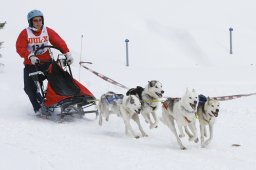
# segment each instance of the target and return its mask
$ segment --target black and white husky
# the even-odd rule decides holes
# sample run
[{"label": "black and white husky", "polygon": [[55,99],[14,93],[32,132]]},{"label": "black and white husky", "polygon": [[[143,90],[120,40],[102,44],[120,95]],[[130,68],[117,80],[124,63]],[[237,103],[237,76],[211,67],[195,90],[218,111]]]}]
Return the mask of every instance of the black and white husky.
[{"label": "black and white husky", "polygon": [[[183,126],[185,130],[185,131],[189,137],[189,140],[192,141],[198,142],[197,130],[195,125],[196,119],[196,115],[198,100],[198,95],[194,89],[193,90],[189,90],[187,89],[185,94],[182,98],[176,99],[168,99],[163,103],[162,108],[162,116],[160,119],[174,134],[180,147],[183,150],[187,148],[182,144],[182,143],[180,138],[185,136],[184,132],[183,131]],[[180,133],[179,136],[175,126],[175,121],[179,130]],[[192,134],[190,132],[191,130]]]},{"label": "black and white husky", "polygon": [[141,110],[141,105],[140,101],[138,97],[134,95],[128,95],[130,96],[125,96],[123,100],[121,106],[120,104],[120,109],[121,115],[124,121],[125,127],[125,134],[128,135],[130,131],[130,133],[134,136],[132,137],[139,138],[140,136],[141,135],[137,135],[133,129],[130,123],[130,120],[133,119],[136,123],[138,126],[141,133],[142,137],[148,136],[144,131],[140,123],[139,114]]},{"label": "black and white husky", "polygon": [[[203,99],[202,102],[199,103],[197,111],[197,115],[199,120],[201,137],[201,147],[206,147],[211,141],[213,137],[213,128],[215,121],[218,116],[219,111],[219,107],[220,105],[218,100],[211,98],[206,98],[205,96],[201,95],[198,96]],[[207,131],[206,127],[209,126],[209,136],[207,135]],[[209,137],[206,141],[205,140],[206,137]]]},{"label": "black and white husky", "polygon": [[[158,125],[158,120],[156,115],[156,111],[158,106],[159,101],[158,100],[163,97],[162,96],[164,92],[162,89],[162,83],[158,82],[160,81],[152,80],[153,81],[149,81],[145,88],[138,86],[127,91],[126,95],[137,95],[139,98],[141,102],[142,106],[141,113],[144,118],[146,122],[150,124],[150,128],[156,128]],[[154,121],[153,123],[152,117],[153,117]]]}]

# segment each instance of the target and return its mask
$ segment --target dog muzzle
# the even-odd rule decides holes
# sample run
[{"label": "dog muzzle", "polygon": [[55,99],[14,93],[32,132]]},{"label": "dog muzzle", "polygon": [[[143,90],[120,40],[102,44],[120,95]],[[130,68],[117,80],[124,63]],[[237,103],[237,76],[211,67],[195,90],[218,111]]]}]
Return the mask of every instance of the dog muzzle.
[{"label": "dog muzzle", "polygon": [[190,103],[191,108],[194,110],[196,109],[196,103]]},{"label": "dog muzzle", "polygon": [[212,114],[216,117],[218,117],[218,114],[219,110],[216,110],[216,112],[211,111]]},{"label": "dog muzzle", "polygon": [[140,114],[141,109],[137,109],[139,110],[135,110],[135,113]]},{"label": "dog muzzle", "polygon": [[164,91],[162,89],[160,93],[156,92],[154,93],[160,98],[162,98]]}]

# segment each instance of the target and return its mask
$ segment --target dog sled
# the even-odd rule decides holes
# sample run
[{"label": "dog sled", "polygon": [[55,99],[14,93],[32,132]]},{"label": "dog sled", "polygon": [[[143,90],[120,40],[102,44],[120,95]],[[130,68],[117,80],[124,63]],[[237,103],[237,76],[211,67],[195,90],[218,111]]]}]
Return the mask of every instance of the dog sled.
[{"label": "dog sled", "polygon": [[[58,117],[61,122],[66,116],[77,116],[81,118],[91,119],[95,118],[96,119],[98,115],[98,111],[95,106],[96,104],[96,99],[92,93],[83,85],[73,78],[71,69],[69,65],[67,64],[66,59],[62,53],[58,55],[57,59],[54,59],[51,49],[58,49],[52,46],[43,46],[35,51],[35,55],[37,55],[38,51],[44,48],[49,48],[52,56],[52,60],[49,67],[46,72],[37,71],[30,74],[37,88],[38,99],[40,100],[41,104],[42,115],[48,118],[54,115]],[[84,115],[88,114],[94,114],[93,116],[89,116],[90,118]],[[45,78],[47,81],[45,84]],[[91,108],[94,106],[94,109]]]}]

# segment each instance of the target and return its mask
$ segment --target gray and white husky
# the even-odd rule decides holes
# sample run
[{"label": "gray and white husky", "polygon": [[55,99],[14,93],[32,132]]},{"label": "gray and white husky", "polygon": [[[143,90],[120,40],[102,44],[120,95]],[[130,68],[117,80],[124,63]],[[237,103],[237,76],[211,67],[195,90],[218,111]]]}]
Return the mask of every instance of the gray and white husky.
[{"label": "gray and white husky", "polygon": [[120,111],[119,106],[122,102],[124,95],[122,94],[117,94],[111,91],[109,91],[101,96],[98,106],[99,112],[99,125],[101,126],[103,122],[103,120],[104,118],[107,122],[109,119],[110,114],[117,114],[115,115],[120,116]]},{"label": "gray and white husky", "polygon": [[[220,104],[218,100],[211,98],[208,97],[206,102],[198,105],[197,114],[199,120],[201,137],[201,147],[206,147],[211,141],[213,137],[213,128],[216,118],[217,116],[218,118],[219,108]],[[207,128],[206,130],[207,124],[209,127],[209,137],[205,142],[205,138],[207,137]]]},{"label": "gray and white husky", "polygon": [[[145,88],[138,86],[135,88],[129,90],[126,94],[127,95],[131,95],[129,94],[136,95],[139,97],[142,104],[142,106],[141,113],[144,118],[146,122],[150,124],[150,128],[156,128],[158,125],[158,120],[156,115],[156,111],[158,106],[159,101],[158,100],[163,97],[162,96],[164,92],[162,88],[162,83],[158,82],[160,81],[152,80],[153,81],[149,81]],[[152,119],[153,117],[154,121]]]},{"label": "gray and white husky", "polygon": [[139,99],[136,95],[123,96],[122,94],[117,94],[113,92],[106,92],[108,93],[102,95],[98,106],[99,110],[99,125],[102,125],[102,122],[105,117],[106,121],[110,120],[109,119],[110,114],[115,114],[118,116],[122,117],[123,120],[125,125],[125,134],[128,135],[130,131],[134,138],[139,138],[140,136],[136,134],[132,127],[129,120],[133,119],[137,124],[142,135],[143,136],[147,136],[147,135],[144,131],[140,123],[139,114],[141,110],[141,103]]},{"label": "gray and white husky", "polygon": [[[192,141],[198,142],[197,130],[196,127],[195,123],[196,119],[196,115],[198,100],[198,95],[194,89],[193,90],[189,90],[187,89],[185,94],[182,98],[178,99],[168,99],[163,103],[162,108],[162,116],[160,119],[174,134],[180,147],[183,150],[187,148],[182,144],[182,143],[180,138],[185,136],[184,132],[183,131],[183,126],[185,130],[185,131],[189,137],[189,140]],[[175,126],[175,120],[177,125],[180,133],[179,136]],[[191,130],[192,134],[190,132]]]}]

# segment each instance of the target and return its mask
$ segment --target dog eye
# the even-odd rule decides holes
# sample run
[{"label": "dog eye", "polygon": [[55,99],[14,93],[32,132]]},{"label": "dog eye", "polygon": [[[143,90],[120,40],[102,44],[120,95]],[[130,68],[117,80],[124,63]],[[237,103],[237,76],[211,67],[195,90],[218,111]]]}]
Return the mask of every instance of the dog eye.
[{"label": "dog eye", "polygon": [[192,97],[189,97],[189,99],[192,99]]},{"label": "dog eye", "polygon": [[214,107],[214,105],[210,105],[213,107]]}]

